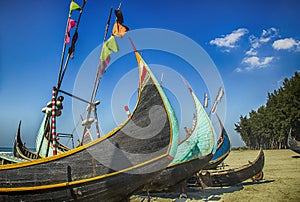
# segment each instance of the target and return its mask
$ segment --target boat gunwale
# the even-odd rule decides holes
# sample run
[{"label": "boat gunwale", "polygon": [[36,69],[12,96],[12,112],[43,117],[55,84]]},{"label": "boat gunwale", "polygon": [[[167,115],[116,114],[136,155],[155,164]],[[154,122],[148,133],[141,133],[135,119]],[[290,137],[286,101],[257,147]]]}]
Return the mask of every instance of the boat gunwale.
[{"label": "boat gunwale", "polygon": [[214,171],[216,170],[210,171],[208,170],[204,172],[209,172],[211,176],[216,176],[232,172],[237,172],[242,171],[253,166],[255,166],[258,161],[262,158],[264,158],[264,153],[262,148],[261,150],[260,148],[259,153],[256,157],[254,161],[249,161],[250,163],[242,165],[239,167],[227,169],[221,170]]},{"label": "boat gunwale", "polygon": [[207,154],[202,156],[195,157],[195,158],[180,162],[173,164],[168,165],[166,168],[167,169],[171,167],[177,166],[183,164],[188,163],[195,160],[207,158],[206,157],[212,156],[213,158],[213,156],[212,152],[211,152]]},{"label": "boat gunwale", "polygon": [[77,180],[69,182],[65,182],[52,184],[33,186],[19,187],[8,187],[4,188],[0,187],[0,196],[1,194],[1,193],[14,192],[34,191],[52,189],[58,188],[67,187],[84,184],[85,183],[89,183],[106,178],[114,176],[118,174],[124,173],[143,166],[148,164],[159,160],[163,158],[168,158],[168,154],[165,154],[140,164],[134,165],[136,166],[129,167],[125,169],[106,174],[93,177],[85,179]]},{"label": "boat gunwale", "polygon": [[[220,163],[225,160],[225,159],[229,154],[231,151],[231,141],[227,131],[223,124],[218,116],[217,117],[219,122],[222,128],[225,132],[225,136],[227,137],[229,144],[229,150],[219,157],[209,162],[207,166],[213,165],[214,164],[218,162],[219,160],[220,162]],[[216,152],[223,144],[225,139],[224,137],[221,143],[217,145]],[[217,164],[216,166],[218,166]]]}]

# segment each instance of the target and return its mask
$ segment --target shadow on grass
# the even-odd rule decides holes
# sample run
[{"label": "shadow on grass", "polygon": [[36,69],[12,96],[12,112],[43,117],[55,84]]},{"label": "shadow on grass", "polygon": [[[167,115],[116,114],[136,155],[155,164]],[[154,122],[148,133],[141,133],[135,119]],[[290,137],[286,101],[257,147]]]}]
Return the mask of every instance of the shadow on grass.
[{"label": "shadow on grass", "polygon": [[298,155],[294,155],[296,156],[292,156],[292,158],[300,158],[300,156]]},{"label": "shadow on grass", "polygon": [[[203,189],[199,187],[189,187],[187,190],[187,198],[185,199],[179,199],[180,193],[176,192],[160,193],[151,193],[150,195],[153,200],[153,198],[170,199],[175,199],[176,202],[182,202],[187,200],[188,199],[201,200],[208,201],[217,201],[221,199],[221,195],[225,193],[232,193],[236,191],[239,191],[243,189],[243,185],[242,184],[238,184],[238,185],[227,187],[211,187],[204,189]],[[147,195],[138,195],[140,196],[135,196],[141,199],[140,201],[147,201]]]},{"label": "shadow on grass", "polygon": [[[202,200],[207,201],[207,200],[212,201],[216,201],[221,199],[221,195],[225,194],[226,193],[232,193],[238,191],[245,189],[244,188],[242,184],[237,184],[237,185],[226,187],[210,187],[203,189],[199,188],[197,189],[193,188],[189,188],[188,191],[188,197],[191,198],[198,200]],[[195,189],[194,190],[194,191],[191,190]]]},{"label": "shadow on grass", "polygon": [[[237,184],[233,186],[219,187],[210,187],[203,189],[199,187],[187,187],[187,198],[185,199],[179,199],[180,193],[176,192],[160,193],[151,193],[150,195],[152,199],[158,198],[165,199],[175,199],[176,202],[183,202],[189,199],[208,201],[218,201],[220,200],[222,195],[227,193],[231,193],[243,190],[245,185],[246,186],[260,184],[271,183],[275,181],[276,180],[262,180],[260,181],[250,182],[245,182]],[[148,201],[147,198],[147,194],[143,194],[135,197],[141,199],[137,201],[144,201],[142,202]]]},{"label": "shadow on grass", "polygon": [[275,181],[276,180],[263,180],[259,181],[255,181],[251,182],[253,181],[245,182],[242,183],[244,187],[245,186],[259,184],[271,183]]}]

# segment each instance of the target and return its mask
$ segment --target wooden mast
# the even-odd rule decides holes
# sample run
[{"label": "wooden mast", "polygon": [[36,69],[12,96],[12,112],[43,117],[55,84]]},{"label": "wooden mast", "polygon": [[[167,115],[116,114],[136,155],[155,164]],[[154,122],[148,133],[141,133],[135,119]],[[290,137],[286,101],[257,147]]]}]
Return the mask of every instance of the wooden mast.
[{"label": "wooden mast", "polygon": [[[92,122],[94,122],[95,120],[97,134],[97,137],[100,137],[99,127],[98,124],[98,118],[97,116],[95,100],[99,85],[103,74],[106,67],[100,59],[100,61],[98,65],[97,72],[92,93],[90,103],[93,103],[88,105],[88,110],[86,118],[83,122],[82,124],[84,127],[84,131],[85,131],[91,127]],[[106,40],[110,24],[112,12],[112,8],[111,7],[105,30],[103,42],[102,44],[104,44]],[[94,112],[94,117],[96,120],[90,118],[92,109]],[[120,2],[118,9],[119,10],[121,6],[121,4]],[[82,138],[81,145],[83,142],[83,136]]]},{"label": "wooden mast", "polygon": [[[83,0],[83,3],[80,9],[80,13],[77,20],[75,32],[72,38],[71,46],[69,48],[68,54],[66,60],[64,64],[64,68],[62,70],[62,66],[64,58],[66,47],[66,38],[68,26],[70,21],[72,12],[71,7],[70,8],[69,14],[67,22],[64,40],[63,45],[62,55],[60,64],[60,68],[57,83],[57,85],[52,88],[52,99],[51,128],[52,139],[53,149],[53,155],[57,155],[57,144],[56,123],[56,100],[66,71],[69,60],[71,55],[74,54],[75,48],[75,44],[77,40],[78,36],[78,28],[80,23],[81,15],[82,17],[82,12],[86,3],[86,0]],[[49,148],[47,148],[47,152],[46,156],[48,156],[48,154]],[[72,0],[70,6],[74,1]],[[48,146],[49,147],[49,143]]]}]

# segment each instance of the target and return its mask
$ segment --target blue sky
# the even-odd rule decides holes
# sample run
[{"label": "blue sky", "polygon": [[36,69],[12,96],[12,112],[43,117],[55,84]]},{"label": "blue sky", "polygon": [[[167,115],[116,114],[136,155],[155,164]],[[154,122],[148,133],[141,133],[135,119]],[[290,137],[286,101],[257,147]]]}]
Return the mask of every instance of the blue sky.
[{"label": "blue sky", "polygon": [[[230,1],[173,1],[169,0],[159,1],[130,1],[122,1],[122,9],[125,20],[125,24],[133,30],[148,28],[157,28],[169,30],[182,34],[199,44],[206,52],[217,68],[223,81],[226,97],[226,115],[224,115],[225,126],[233,142],[233,146],[239,146],[243,145],[238,134],[234,130],[234,125],[239,119],[240,115],[246,115],[251,109],[256,109],[266,102],[267,94],[280,86],[285,77],[291,77],[295,71],[300,71],[300,3],[296,1],[272,0]],[[52,0],[30,0],[26,1],[12,0],[1,2],[2,10],[0,14],[0,104],[1,116],[0,121],[0,146],[8,146],[12,145],[19,120],[22,120],[22,136],[27,145],[34,146],[34,139],[43,115],[40,110],[51,98],[51,88],[56,82],[68,9],[70,1]],[[79,39],[76,46],[75,58],[70,62],[63,85],[64,90],[72,92],[78,71],[91,52],[102,42],[105,24],[110,7],[118,7],[119,1],[97,1],[87,0],[79,29]],[[135,62],[133,57],[128,56],[123,59],[130,62],[121,70],[113,67],[105,74],[100,87],[99,99],[102,103],[99,108],[100,123],[108,127],[103,126],[103,133],[107,132],[114,126],[108,123],[112,118],[111,103],[102,98],[112,94],[111,84],[121,78],[131,70]],[[195,72],[183,61],[165,53],[146,51],[142,53],[145,61],[151,64],[160,64],[170,67],[184,76],[189,82],[201,101],[206,89],[201,79],[192,78]],[[63,129],[73,127],[71,110],[67,107],[69,102],[66,98],[64,115],[67,120],[63,125]],[[178,109],[175,109],[184,125],[190,123],[192,114],[184,114]],[[173,100],[175,108],[179,107],[178,100],[181,95],[175,95]],[[129,104],[133,109],[135,98],[133,94]],[[153,40],[150,35],[144,41]],[[143,46],[142,42],[138,42],[136,46]],[[125,112],[119,117],[126,118]],[[165,74],[164,79],[166,83],[168,78]],[[211,94],[211,101],[216,95]],[[191,50],[189,54],[196,54]],[[156,76],[161,77],[159,72]],[[81,4],[80,0],[76,1]]]}]

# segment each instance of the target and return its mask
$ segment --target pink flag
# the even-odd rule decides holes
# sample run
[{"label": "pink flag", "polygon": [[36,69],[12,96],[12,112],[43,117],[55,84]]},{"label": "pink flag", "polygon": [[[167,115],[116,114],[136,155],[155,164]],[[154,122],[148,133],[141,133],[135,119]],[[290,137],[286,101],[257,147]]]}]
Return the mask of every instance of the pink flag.
[{"label": "pink flag", "polygon": [[76,21],[72,19],[70,19],[68,23],[67,31],[65,41],[65,42],[67,45],[70,41],[70,32],[71,28],[72,28],[76,25]]},{"label": "pink flag", "polygon": [[109,55],[106,60],[100,63],[100,65],[98,69],[97,76],[98,81],[104,73],[106,69],[106,68],[109,64],[111,59]]}]

